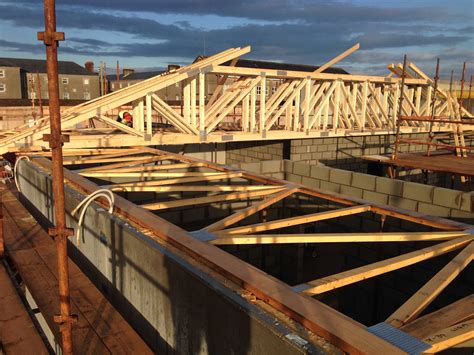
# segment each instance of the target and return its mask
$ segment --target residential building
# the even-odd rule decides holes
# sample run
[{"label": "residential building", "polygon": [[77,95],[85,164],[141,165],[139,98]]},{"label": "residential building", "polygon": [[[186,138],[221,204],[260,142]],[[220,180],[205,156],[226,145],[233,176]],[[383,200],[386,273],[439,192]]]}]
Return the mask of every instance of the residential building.
[{"label": "residential building", "polygon": [[[46,64],[45,60],[10,58],[0,58],[0,99],[37,99],[48,100],[48,82]],[[86,63],[88,69],[76,63],[68,61],[58,61],[59,85],[59,91],[60,99],[65,100],[89,100],[99,96],[99,79],[97,74],[93,70],[93,64],[90,62]]]},{"label": "residential building", "polygon": [[[136,72],[132,69],[124,69],[117,79],[117,75],[107,75],[109,83],[108,87],[110,92],[119,90],[155,76],[174,70],[179,69],[179,65],[169,65],[167,71]],[[289,71],[297,71],[312,72],[318,69],[319,66],[263,61],[243,59],[239,59],[235,64],[236,67],[256,68],[265,69],[271,69]],[[178,83],[174,86],[168,87],[158,92],[158,96],[162,99],[168,102],[177,102],[182,100],[182,83]],[[206,74],[206,100],[213,93],[218,81],[218,75],[214,74]],[[265,92],[267,96],[275,93],[282,80],[268,79]],[[322,71],[325,73],[344,74],[350,74],[341,68],[331,68]],[[236,78],[229,78],[224,86],[231,85]],[[206,58],[206,56],[197,56],[193,63]],[[261,96],[261,89],[259,85],[256,89],[257,96]],[[227,62],[222,65],[231,65],[231,62]]]}]

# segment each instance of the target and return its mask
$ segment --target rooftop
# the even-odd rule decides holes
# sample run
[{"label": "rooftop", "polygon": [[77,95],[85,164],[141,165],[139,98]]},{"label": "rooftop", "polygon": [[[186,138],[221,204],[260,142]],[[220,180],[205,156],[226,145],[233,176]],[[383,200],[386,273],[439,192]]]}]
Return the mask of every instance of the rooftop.
[{"label": "rooftop", "polygon": [[[319,68],[320,66],[307,65],[303,64],[284,63],[276,62],[255,60],[245,59],[239,59],[236,64],[235,67],[256,68],[266,69],[281,70],[292,71],[313,72]],[[324,73],[341,74],[350,74],[342,68],[331,67],[323,71]],[[225,63],[222,65],[230,65],[231,61]]]},{"label": "rooftop", "polygon": [[[160,71],[139,72],[135,72],[125,75],[122,72],[119,76],[119,80],[144,80],[161,74],[165,72],[165,69]],[[111,81],[113,81],[117,80],[117,75],[115,74],[109,74],[111,75],[107,75],[107,79]]]},{"label": "rooftop", "polygon": [[[38,73],[46,73],[46,60],[33,59],[11,58],[0,58],[0,67],[18,67],[27,72]],[[95,73],[90,72],[80,65],[74,62],[70,61],[58,61],[58,73],[61,74],[84,75],[98,75]]]}]

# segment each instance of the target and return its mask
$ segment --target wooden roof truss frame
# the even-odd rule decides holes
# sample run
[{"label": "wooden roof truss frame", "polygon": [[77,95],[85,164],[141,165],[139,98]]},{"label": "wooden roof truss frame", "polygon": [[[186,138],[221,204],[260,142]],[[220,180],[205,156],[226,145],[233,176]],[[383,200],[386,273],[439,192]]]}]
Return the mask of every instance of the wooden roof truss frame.
[{"label": "wooden roof truss frame", "polygon": [[[233,61],[250,52],[250,47],[232,48],[177,70],[165,73],[66,110],[62,116],[62,127],[66,130],[72,130],[67,148],[104,147],[211,142],[238,141],[261,139],[279,139],[332,136],[375,134],[384,134],[395,131],[401,79],[395,76],[389,77],[322,73],[320,69],[313,72],[286,71],[222,66],[224,62]],[[432,96],[436,96],[437,115],[448,115],[456,103],[455,99],[439,88],[434,92],[431,80],[413,64],[410,77],[405,80],[405,98],[401,114],[422,116],[431,113]],[[0,138],[0,154],[23,144],[32,147],[46,147],[42,136],[49,131],[49,117],[42,117],[32,123],[21,126]],[[183,107],[181,113],[157,96],[157,92],[167,87],[181,84],[183,88]],[[128,127],[115,121],[110,112],[130,103],[133,111],[133,127]],[[428,129],[428,123],[405,121],[401,132],[422,132]],[[213,93],[206,92],[206,75],[211,73],[221,76]],[[100,121],[111,129],[99,128],[80,129],[79,125],[92,119]],[[153,129],[153,119],[157,115],[172,128],[167,131]],[[263,94],[270,79],[281,82],[277,89],[268,95],[258,95],[257,90]],[[356,50],[357,45],[322,66],[326,68]],[[435,131],[452,130],[450,123],[436,122]],[[231,115],[237,115],[233,130],[225,129]],[[396,74],[400,71],[398,66],[390,65],[389,69]],[[464,116],[473,117],[468,111],[462,110]]]},{"label": "wooden roof truss frame", "polygon": [[[469,296],[435,312],[419,317],[421,313],[472,261],[474,253],[474,226],[425,215],[296,184],[185,156],[148,148],[135,148],[125,150],[110,149],[88,150],[65,150],[65,166],[79,165],[80,169],[64,171],[67,182],[87,194],[102,187],[129,193],[152,191],[163,195],[192,191],[205,192],[206,196],[168,200],[162,199],[158,202],[135,205],[117,196],[115,211],[146,229],[149,235],[169,242],[233,280],[259,298],[344,350],[353,353],[405,353],[370,333],[365,327],[310,297],[412,265],[457,250],[457,255],[384,322],[403,331],[428,344],[427,353],[437,352],[468,340],[474,335],[474,295]],[[390,242],[434,241],[435,245],[291,287],[242,262],[212,245],[271,244],[305,243]],[[380,215],[382,223],[387,216],[431,227],[437,231],[423,232],[407,232],[296,234],[260,234],[283,228],[368,212]],[[240,209],[198,231],[189,233],[149,212],[168,210],[238,200],[248,201],[248,207]],[[246,217],[264,212],[266,208],[294,194],[298,194],[321,198],[343,206],[326,211],[238,226]],[[130,182],[98,186],[83,177],[109,178],[114,177],[129,178]],[[49,169],[51,161],[37,156],[32,161]],[[230,179],[247,180],[247,184],[229,184]],[[39,153],[46,157],[50,153]]]}]

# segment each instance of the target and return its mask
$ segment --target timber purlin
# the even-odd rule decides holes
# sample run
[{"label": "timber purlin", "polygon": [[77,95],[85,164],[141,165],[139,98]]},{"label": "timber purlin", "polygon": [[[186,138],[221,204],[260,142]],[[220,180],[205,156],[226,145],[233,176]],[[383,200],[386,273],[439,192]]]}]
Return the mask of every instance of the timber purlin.
[{"label": "timber purlin", "polygon": [[[127,183],[110,184],[105,187],[118,191],[122,184],[129,187],[140,186],[176,186],[176,189],[160,190],[160,203],[168,205],[170,209],[195,206],[196,202],[211,205],[231,198],[246,199],[251,195],[230,191],[224,186],[247,186],[231,184],[214,179],[209,170],[217,173],[220,180],[224,175],[238,177],[238,182],[255,186],[257,195],[261,194],[263,198],[250,203],[248,207],[240,210],[200,231],[190,233],[149,211],[146,204],[139,206],[119,196],[115,200],[115,213],[145,229],[149,238],[157,238],[178,248],[191,257],[220,273],[273,307],[344,350],[353,353],[404,353],[398,349],[372,334],[362,325],[305,294],[312,294],[307,287],[293,288],[236,258],[211,244],[218,244],[222,237],[223,244],[258,244],[265,238],[270,238],[276,243],[323,243],[334,237],[334,242],[343,242],[426,241],[439,242],[429,247],[408,253],[323,279],[307,282],[323,289],[336,288],[417,263],[446,253],[465,248],[440,275],[450,273],[449,281],[458,274],[451,272],[452,266],[461,262],[465,268],[473,258],[466,246],[474,240],[473,227],[459,222],[425,215],[338,194],[252,173],[190,157],[166,152],[150,148],[143,148],[137,151],[123,151],[129,161],[114,166],[114,172],[120,176],[121,169],[127,170],[133,167],[137,173],[150,169],[151,165],[144,164],[162,156],[159,167],[163,173],[158,180],[143,181],[144,175],[138,175]],[[313,221],[335,218],[354,213],[367,213],[393,217],[436,229],[431,232],[419,232],[335,234],[331,236],[322,234],[251,234],[292,225],[300,225]],[[226,229],[247,217],[257,213],[285,198],[295,194],[327,200],[342,205],[332,210],[298,217],[270,221]],[[76,150],[69,160],[80,159],[82,164],[76,167],[77,172],[64,169],[67,184],[87,195],[105,186],[99,186],[82,176],[89,162],[100,163],[100,157],[104,156],[104,165],[94,167],[94,177],[107,177],[109,168],[106,150],[95,156],[86,150],[87,157],[81,158],[81,152]],[[219,191],[219,185],[225,194],[172,201],[163,200],[163,196],[177,190],[188,182],[200,181],[204,182],[213,180],[213,191]],[[175,170],[182,171],[182,164],[197,165],[202,176],[175,178]],[[43,157],[32,157],[32,162],[21,162],[21,164],[36,164],[49,171],[52,163]],[[414,297],[425,308],[434,298],[426,297],[422,288]],[[448,286],[449,282],[440,283],[435,277],[428,285],[433,285],[438,293]],[[452,346],[454,342],[446,343],[430,343],[434,349]],[[410,321],[416,320],[417,314],[409,316]],[[279,190],[262,189],[266,185]],[[99,200],[99,204],[107,205],[105,201]]]}]

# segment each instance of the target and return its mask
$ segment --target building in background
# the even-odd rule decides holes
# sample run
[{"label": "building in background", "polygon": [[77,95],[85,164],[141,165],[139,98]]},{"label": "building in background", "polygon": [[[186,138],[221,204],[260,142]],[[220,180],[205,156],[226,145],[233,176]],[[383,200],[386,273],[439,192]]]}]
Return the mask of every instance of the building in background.
[{"label": "building in background", "polygon": [[[36,99],[48,100],[48,83],[46,65],[46,60],[10,58],[0,58],[0,100],[5,99],[15,100]],[[99,96],[99,80],[98,76],[94,71],[93,64],[90,62],[86,63],[87,69],[74,62],[66,61],[58,61],[60,100],[89,100]]]},{"label": "building in background", "polygon": [[[107,75],[109,92],[116,91],[153,77],[179,69],[180,65],[170,64],[167,70],[143,72],[137,72],[133,69],[124,68],[117,78],[117,74]],[[286,71],[299,71],[312,72],[318,69],[320,66],[315,66],[296,64],[272,62],[243,59],[239,59],[235,64],[236,67],[241,67],[259,69],[270,69]],[[181,82],[173,86],[167,87],[157,93],[160,98],[169,103],[178,102],[182,100],[183,87]],[[205,85],[206,99],[209,99],[217,86],[219,75],[213,74],[206,74],[206,81]],[[268,96],[276,92],[277,88],[281,84],[281,80],[275,79],[268,79],[266,87],[266,95]],[[323,73],[346,74],[350,74],[346,71],[339,68],[328,68]],[[234,77],[229,77],[224,86],[226,87],[232,84],[238,78]],[[193,63],[206,58],[206,56],[197,56]],[[261,96],[261,89],[259,85],[256,89],[257,96]],[[231,65],[231,62],[227,62],[222,65]]]}]

